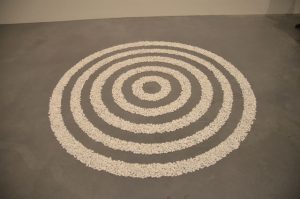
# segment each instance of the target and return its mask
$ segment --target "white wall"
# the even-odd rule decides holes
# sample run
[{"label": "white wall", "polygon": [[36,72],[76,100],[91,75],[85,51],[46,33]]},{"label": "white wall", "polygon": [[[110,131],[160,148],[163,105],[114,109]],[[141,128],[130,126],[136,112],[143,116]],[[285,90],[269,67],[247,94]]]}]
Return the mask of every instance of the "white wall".
[{"label": "white wall", "polygon": [[128,17],[151,16],[174,16],[197,15],[234,15],[257,14],[273,14],[300,13],[300,0],[80,0],[0,0],[0,23],[4,24],[11,23],[43,22],[48,21],[59,21],[84,19],[107,18]]}]

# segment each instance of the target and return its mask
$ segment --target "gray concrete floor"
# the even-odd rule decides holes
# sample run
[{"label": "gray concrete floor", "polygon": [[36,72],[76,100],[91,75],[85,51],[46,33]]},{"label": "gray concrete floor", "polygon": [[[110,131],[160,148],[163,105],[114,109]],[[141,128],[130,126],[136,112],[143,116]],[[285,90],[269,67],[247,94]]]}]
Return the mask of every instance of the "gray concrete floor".
[{"label": "gray concrete floor", "polygon": [[[132,18],[96,20],[10,25],[0,25],[0,173],[0,198],[65,198],[97,198],[114,199],[120,198],[141,199],[192,199],[196,198],[215,199],[253,199],[292,199],[300,198],[300,104],[300,30],[295,30],[294,25],[300,22],[300,15],[270,15],[266,16],[219,16]],[[48,113],[49,98],[57,82],[67,70],[82,58],[94,52],[117,44],[142,40],[156,40],[175,41],[195,45],[214,52],[232,62],[247,78],[251,84],[257,99],[257,116],[251,132],[240,148],[213,166],[191,173],[177,177],[165,177],[157,179],[137,179],[115,176],[109,173],[96,171],[85,166],[64,151],[55,138],[49,124]],[[126,155],[111,153],[118,158],[129,159]],[[186,151],[187,155],[192,155],[193,151]],[[163,161],[166,159],[156,159],[156,161]]]}]

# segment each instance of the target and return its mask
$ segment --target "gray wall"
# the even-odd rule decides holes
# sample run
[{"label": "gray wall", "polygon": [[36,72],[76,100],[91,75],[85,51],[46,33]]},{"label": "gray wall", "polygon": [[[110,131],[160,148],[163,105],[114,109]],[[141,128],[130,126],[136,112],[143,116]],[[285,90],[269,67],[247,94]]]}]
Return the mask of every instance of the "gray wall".
[{"label": "gray wall", "polygon": [[48,21],[59,21],[85,19],[105,18],[128,17],[153,16],[173,16],[196,15],[233,15],[256,14],[273,14],[300,13],[300,0],[80,0],[0,0],[0,23],[4,24],[11,23],[43,22]]}]

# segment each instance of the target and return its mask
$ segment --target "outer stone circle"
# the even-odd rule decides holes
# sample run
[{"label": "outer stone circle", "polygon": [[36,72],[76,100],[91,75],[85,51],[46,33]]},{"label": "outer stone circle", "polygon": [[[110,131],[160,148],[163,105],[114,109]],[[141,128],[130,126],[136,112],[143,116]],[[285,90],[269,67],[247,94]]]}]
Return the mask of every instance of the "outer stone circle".
[{"label": "outer stone circle", "polygon": [[[54,89],[50,100],[49,111],[49,117],[52,129],[58,141],[65,150],[87,166],[100,171],[103,170],[116,175],[141,178],[152,177],[176,176],[195,171],[202,168],[210,166],[214,164],[226,156],[231,152],[239,147],[240,143],[245,139],[250,130],[256,115],[256,99],[249,83],[242,73],[238,70],[230,63],[221,57],[209,51],[196,47],[184,44],[172,42],[152,41],[144,41],[119,45],[95,53],[82,60],[64,74]],[[229,73],[238,83],[242,92],[243,100],[243,110],[241,118],[233,133],[218,145],[205,152],[194,157],[184,160],[166,163],[145,164],[135,163],[130,163],[113,159],[97,153],[87,148],[74,138],[64,124],[61,108],[61,103],[64,89],[70,80],[77,71],[96,58],[115,51],[133,47],[143,47],[154,46],[180,48],[204,55],[214,60],[225,68]]]}]

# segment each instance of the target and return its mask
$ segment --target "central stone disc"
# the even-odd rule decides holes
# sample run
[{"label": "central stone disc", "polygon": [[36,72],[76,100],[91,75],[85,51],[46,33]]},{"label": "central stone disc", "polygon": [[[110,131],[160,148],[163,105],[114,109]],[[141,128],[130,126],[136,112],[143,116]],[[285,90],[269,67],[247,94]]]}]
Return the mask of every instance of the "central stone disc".
[{"label": "central stone disc", "polygon": [[158,83],[154,81],[150,81],[148,82],[147,82],[143,84],[143,88],[144,92],[152,94],[159,92],[161,89],[161,85]]}]

